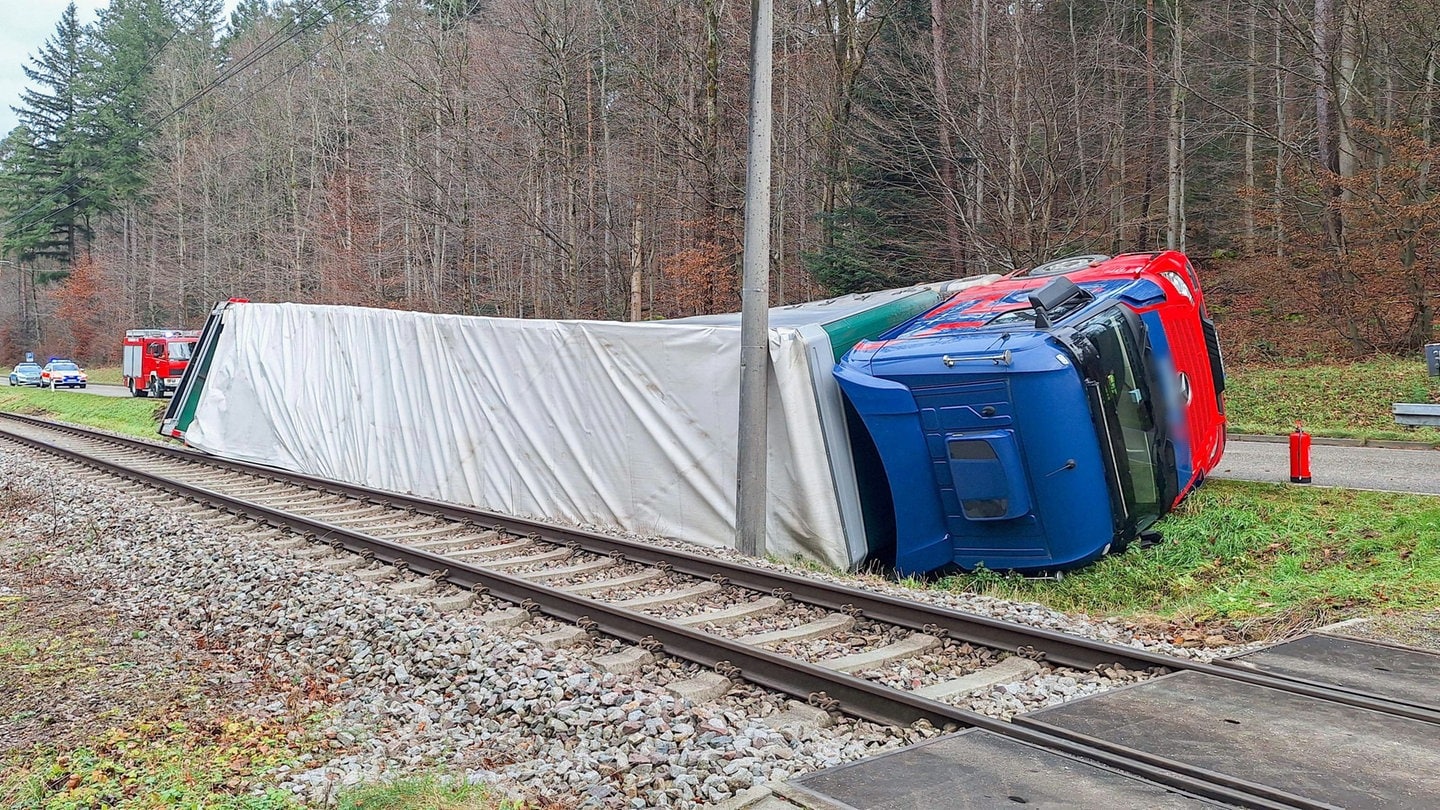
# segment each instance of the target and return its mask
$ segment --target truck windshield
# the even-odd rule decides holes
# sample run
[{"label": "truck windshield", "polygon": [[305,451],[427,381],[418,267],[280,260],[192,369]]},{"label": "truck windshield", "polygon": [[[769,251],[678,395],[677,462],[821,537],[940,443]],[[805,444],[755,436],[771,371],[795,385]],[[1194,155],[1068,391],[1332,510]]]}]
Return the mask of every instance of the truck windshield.
[{"label": "truck windshield", "polygon": [[1100,437],[1103,448],[1112,459],[1114,477],[1121,488],[1129,531],[1142,530],[1157,519],[1176,494],[1170,482],[1177,476],[1166,467],[1174,464],[1166,450],[1166,431],[1146,366],[1149,353],[1142,337],[1121,308],[1112,308],[1082,324],[1075,334],[1082,354],[1081,366],[1089,381],[1105,434]]},{"label": "truck windshield", "polygon": [[187,360],[191,358],[193,343],[189,342],[171,341],[168,344],[169,359],[174,360]]}]

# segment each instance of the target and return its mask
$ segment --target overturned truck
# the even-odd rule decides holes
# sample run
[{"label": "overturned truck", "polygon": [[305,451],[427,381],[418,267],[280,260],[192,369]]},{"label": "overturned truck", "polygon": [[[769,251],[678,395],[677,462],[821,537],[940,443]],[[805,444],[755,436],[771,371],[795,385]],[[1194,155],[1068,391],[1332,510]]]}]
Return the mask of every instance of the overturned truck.
[{"label": "overturned truck", "polygon": [[[734,532],[740,329],[738,315],[639,323],[486,318],[348,307],[235,302],[218,304],[203,331],[197,355],[166,416],[162,432],[210,454],[512,514],[623,530],[714,546],[731,545]],[[770,347],[768,544],[771,552],[847,569],[867,558],[868,546],[839,390],[832,374],[836,358],[853,344],[930,309],[946,297],[950,285],[931,285],[772,309]]]},{"label": "overturned truck", "polygon": [[[1083,564],[1137,536],[1204,479],[1223,448],[1223,369],[1193,271],[1180,253],[1083,258],[1082,262],[776,308],[770,312],[768,551],[846,569],[874,560],[913,574],[951,566],[1052,570]],[[740,346],[738,314],[644,323],[502,319],[358,308],[230,301],[215,307],[162,426],[162,433],[219,456],[506,513],[723,547],[733,543]]]}]

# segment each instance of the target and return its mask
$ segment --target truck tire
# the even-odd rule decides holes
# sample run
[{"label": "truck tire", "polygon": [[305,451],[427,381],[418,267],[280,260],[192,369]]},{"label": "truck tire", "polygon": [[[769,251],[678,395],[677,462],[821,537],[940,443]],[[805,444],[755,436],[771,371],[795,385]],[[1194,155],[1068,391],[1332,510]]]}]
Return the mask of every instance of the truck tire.
[{"label": "truck tire", "polygon": [[147,397],[148,393],[145,389],[136,385],[137,381],[133,378],[126,378],[126,384],[131,393],[132,397]]},{"label": "truck tire", "polygon": [[162,398],[164,393],[164,388],[163,384],[158,377],[153,376],[150,378],[149,393],[156,398]]}]

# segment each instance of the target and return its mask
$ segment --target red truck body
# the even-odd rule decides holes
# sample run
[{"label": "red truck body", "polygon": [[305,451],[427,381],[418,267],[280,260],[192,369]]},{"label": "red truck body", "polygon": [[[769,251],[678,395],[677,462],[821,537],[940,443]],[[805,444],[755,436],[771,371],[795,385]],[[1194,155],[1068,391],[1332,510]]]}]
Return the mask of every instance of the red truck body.
[{"label": "red truck body", "polygon": [[122,369],[125,384],[133,396],[140,397],[152,396],[161,397],[173,393],[188,364],[199,336],[199,331],[172,329],[137,329],[126,331],[123,346]]}]

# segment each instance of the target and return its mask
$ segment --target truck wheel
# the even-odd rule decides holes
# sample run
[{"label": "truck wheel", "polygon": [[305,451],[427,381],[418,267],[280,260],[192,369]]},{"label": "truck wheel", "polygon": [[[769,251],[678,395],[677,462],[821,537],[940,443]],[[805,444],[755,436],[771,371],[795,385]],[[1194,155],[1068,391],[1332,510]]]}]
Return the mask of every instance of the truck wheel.
[{"label": "truck wheel", "polygon": [[156,398],[160,398],[163,397],[164,388],[158,377],[152,377],[150,381],[149,391],[150,395]]},{"label": "truck wheel", "polygon": [[143,388],[137,385],[137,381],[132,378],[127,378],[126,383],[128,389],[133,397],[144,397],[148,396],[148,392]]}]

